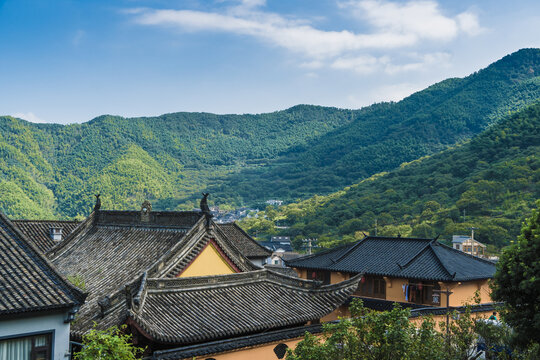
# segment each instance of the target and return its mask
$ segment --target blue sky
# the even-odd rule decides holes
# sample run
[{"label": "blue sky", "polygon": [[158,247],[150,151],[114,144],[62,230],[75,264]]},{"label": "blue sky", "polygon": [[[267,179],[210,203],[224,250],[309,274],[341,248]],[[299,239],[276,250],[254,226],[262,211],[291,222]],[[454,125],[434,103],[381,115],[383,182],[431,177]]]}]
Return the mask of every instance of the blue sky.
[{"label": "blue sky", "polygon": [[17,116],[31,121],[64,123],[83,122],[100,115],[147,116],[180,111],[227,113],[259,113],[280,110],[300,103],[351,108],[357,108],[377,102],[399,99],[445,78],[465,76],[522,47],[540,47],[540,1],[390,1],[362,0],[207,0],[154,0],[94,1],[0,0],[0,114]]}]

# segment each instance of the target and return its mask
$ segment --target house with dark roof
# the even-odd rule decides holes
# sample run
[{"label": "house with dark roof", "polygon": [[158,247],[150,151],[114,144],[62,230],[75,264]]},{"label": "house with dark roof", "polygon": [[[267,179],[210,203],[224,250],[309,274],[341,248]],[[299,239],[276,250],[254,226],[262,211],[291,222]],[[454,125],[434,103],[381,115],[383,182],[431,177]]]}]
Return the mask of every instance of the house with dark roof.
[{"label": "house with dark roof", "polygon": [[296,327],[318,322],[345,302],[357,287],[360,277],[352,278],[339,284],[325,285],[318,281],[304,280],[261,268],[254,263],[254,258],[269,256],[269,251],[260,246],[235,224],[216,224],[202,205],[202,211],[152,211],[149,203],[145,202],[139,211],[102,210],[98,201],[93,211],[64,241],[46,252],[53,264],[64,274],[82,279],[89,294],[86,303],[82,306],[72,327],[72,338],[78,340],[93,327],[104,329],[114,325],[127,324],[135,344],[146,347],[148,356],[155,351],[216,341],[228,340],[274,330]]},{"label": "house with dark roof", "polygon": [[12,222],[43,254],[53,247],[57,245],[69,235],[80,223],[80,221],[41,220],[12,220]]},{"label": "house with dark roof", "polygon": [[[439,307],[448,305],[452,307],[462,306],[466,302],[470,302],[477,291],[482,303],[491,303],[490,290],[488,284],[495,271],[494,263],[471,255],[439,243],[436,239],[367,236],[363,239],[354,243],[288,261],[287,265],[296,269],[300,277],[306,279],[316,279],[328,284],[340,282],[358,274],[362,274],[362,280],[354,295],[379,304],[398,302],[404,304]],[[448,298],[446,293],[451,293]]]},{"label": "house with dark roof", "polygon": [[86,294],[74,286],[63,276],[54,267],[42,254],[33,241],[32,241],[0,211],[0,359],[70,359],[70,325],[86,298]]}]

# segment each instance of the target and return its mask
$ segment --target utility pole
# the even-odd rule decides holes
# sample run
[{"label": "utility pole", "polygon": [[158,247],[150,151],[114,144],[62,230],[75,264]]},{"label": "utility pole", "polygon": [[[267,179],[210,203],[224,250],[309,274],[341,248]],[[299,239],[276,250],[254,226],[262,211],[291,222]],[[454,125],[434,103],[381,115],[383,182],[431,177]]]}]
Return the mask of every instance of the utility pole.
[{"label": "utility pole", "polygon": [[376,217],[375,222],[375,236],[377,236],[377,228],[378,224],[378,220]]},{"label": "utility pole", "polygon": [[474,255],[474,246],[475,242],[474,237],[474,230],[478,229],[474,227],[472,227],[470,228],[471,232],[471,255]]},{"label": "utility pole", "polygon": [[450,345],[449,328],[449,315],[450,311],[449,300],[449,296],[454,293],[450,291],[448,287],[446,287],[446,290],[433,290],[434,293],[445,294],[446,294],[446,310],[447,308],[446,317],[446,333],[447,343],[448,347]]}]

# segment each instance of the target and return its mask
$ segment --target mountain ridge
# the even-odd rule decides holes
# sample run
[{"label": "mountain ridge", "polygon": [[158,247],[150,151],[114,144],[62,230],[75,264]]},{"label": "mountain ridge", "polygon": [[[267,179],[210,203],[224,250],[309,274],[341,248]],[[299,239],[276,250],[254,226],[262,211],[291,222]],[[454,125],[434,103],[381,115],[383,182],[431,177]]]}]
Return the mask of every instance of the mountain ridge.
[{"label": "mountain ridge", "polygon": [[[382,171],[390,170],[401,164],[438,151],[468,139],[509,112],[523,108],[540,97],[540,49],[527,49],[510,55],[465,79],[453,78],[435,84],[396,103],[379,103],[357,110],[352,110],[314,105],[300,105],[271,113],[236,115],[219,115],[208,113],[179,112],[153,117],[131,118],[103,115],[81,124],[36,124],[8,117],[0,117],[0,150],[4,156],[0,165],[0,187],[15,189],[13,199],[0,199],[0,206],[10,215],[20,217],[57,217],[68,218],[87,215],[93,200],[93,193],[102,192],[105,207],[133,208],[146,199],[153,201],[156,209],[174,209],[195,207],[201,191],[211,191],[213,203],[232,206],[259,202],[270,197],[292,200],[332,192]],[[117,171],[120,166],[136,180],[127,182]],[[161,180],[155,183],[147,174],[154,174]],[[138,157],[147,159],[142,167]],[[127,190],[116,190],[120,186],[129,186]],[[45,207],[50,210],[36,210]]]}]

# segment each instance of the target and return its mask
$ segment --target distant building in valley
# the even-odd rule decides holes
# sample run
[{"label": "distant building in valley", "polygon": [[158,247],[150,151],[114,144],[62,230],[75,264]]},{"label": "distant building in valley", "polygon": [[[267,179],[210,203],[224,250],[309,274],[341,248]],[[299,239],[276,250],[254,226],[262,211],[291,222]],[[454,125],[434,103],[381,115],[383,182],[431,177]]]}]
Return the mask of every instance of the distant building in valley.
[{"label": "distant building in valley", "polygon": [[459,250],[472,255],[480,257],[486,257],[486,245],[485,245],[474,239],[470,236],[458,235],[453,235],[452,240],[452,244],[454,249]]}]

